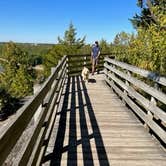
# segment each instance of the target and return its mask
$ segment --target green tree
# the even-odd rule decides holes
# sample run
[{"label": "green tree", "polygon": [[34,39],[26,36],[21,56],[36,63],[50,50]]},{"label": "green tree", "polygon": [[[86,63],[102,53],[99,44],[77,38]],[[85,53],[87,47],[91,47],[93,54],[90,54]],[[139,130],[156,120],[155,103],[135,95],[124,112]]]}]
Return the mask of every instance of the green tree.
[{"label": "green tree", "polygon": [[116,45],[128,45],[130,40],[131,35],[123,31],[119,33],[115,36],[113,44],[114,43]]},{"label": "green tree", "polygon": [[111,49],[118,59],[119,60],[123,61],[128,63],[129,62],[127,56],[128,58],[128,50],[130,42],[131,39],[133,35],[130,34],[123,31],[119,33],[115,36],[112,46],[111,44],[112,49]]},{"label": "green tree", "polygon": [[80,54],[90,54],[91,50],[91,45],[89,44],[87,44],[85,45],[78,50],[80,51],[77,51],[79,55]]},{"label": "green tree", "polygon": [[146,28],[143,27],[138,29],[138,34],[136,38],[130,44],[130,53],[128,53],[134,57],[130,61],[140,67],[153,71],[158,72],[161,74],[166,74],[166,67],[165,69],[166,63],[166,58],[165,54],[166,46],[166,30],[164,27],[166,24],[166,19],[165,14],[166,16],[166,11],[159,5],[161,5],[163,1],[162,0],[157,3],[160,4],[153,7],[152,6],[153,13],[157,19],[157,23],[152,23]]},{"label": "green tree", "polygon": [[4,108],[5,108],[6,105],[9,104],[9,100],[10,100],[9,94],[6,93],[8,92],[4,91],[6,90],[1,87],[0,88],[0,114],[5,112]]},{"label": "green tree", "polygon": [[101,53],[109,53],[110,52],[110,48],[109,45],[106,40],[102,39],[101,40],[99,43],[101,49]]},{"label": "green tree", "polygon": [[29,75],[25,65],[21,65],[17,71],[15,75],[15,77],[12,82],[9,90],[9,93],[12,94],[13,97],[17,98],[21,98],[29,95],[32,94],[33,90],[33,83],[31,79],[31,76]]},{"label": "green tree", "polygon": [[[165,10],[161,10],[159,6],[155,6],[154,8],[153,6],[153,12],[156,17],[157,15],[158,24],[154,23],[150,24],[148,28],[141,27],[137,29],[137,34],[135,35],[129,35],[129,40],[127,40],[128,45],[122,44],[127,42],[121,42],[121,38],[118,34],[115,39],[116,39],[114,44],[113,47],[119,60],[127,62],[142,68],[156,72],[165,75],[166,73],[166,58],[165,54],[166,46],[166,31],[164,27],[166,24]],[[117,53],[121,51],[120,55]]]},{"label": "green tree", "polygon": [[76,37],[77,34],[76,29],[72,23],[70,23],[68,30],[65,31],[64,36],[63,38],[58,37],[58,44],[54,45],[52,49],[50,49],[44,58],[44,62],[45,74],[47,77],[50,73],[51,67],[55,67],[62,56],[67,55],[76,54],[80,53],[80,52],[85,45],[85,36],[81,39]]},{"label": "green tree", "polygon": [[148,28],[152,23],[157,24],[159,23],[158,18],[158,14],[157,16],[155,12],[154,11],[154,7],[158,6],[160,10],[164,11],[166,7],[166,5],[165,0],[138,0],[137,3],[138,7],[142,8],[141,9],[141,13],[140,14],[136,14],[133,18],[134,19],[130,19],[133,25],[133,27],[137,29],[137,28],[141,27]]},{"label": "green tree", "polygon": [[19,65],[21,63],[26,62],[24,61],[26,57],[27,59],[27,55],[25,51],[24,53],[19,47],[17,47],[15,43],[12,42],[6,43],[3,48],[2,53],[2,58],[5,60],[4,62],[5,62],[4,64],[3,62],[2,65],[6,65],[6,61],[5,63],[6,60],[9,63],[12,65]]},{"label": "green tree", "polygon": [[71,22],[67,31],[66,29],[64,36],[62,40],[58,35],[58,40],[59,44],[62,44],[68,46],[74,46],[78,49],[79,49],[85,45],[85,37],[86,39],[85,35],[82,39],[80,38],[77,39],[76,36],[77,35],[76,28],[74,28],[74,26]]},{"label": "green tree", "polygon": [[43,60],[44,62],[44,73],[46,77],[50,75],[51,69],[51,67],[55,67],[58,63],[58,62],[61,58],[63,56],[67,53],[67,49],[65,45],[60,44],[56,44],[52,49],[50,49],[46,55]]},{"label": "green tree", "polygon": [[4,70],[0,75],[1,80],[0,82],[1,86],[5,88],[5,89],[12,97],[19,98],[25,97],[27,95],[32,94],[33,90],[33,85],[32,81],[31,76],[28,71],[30,66],[29,65],[28,61],[27,63],[28,55],[27,53],[22,51],[19,47],[17,47],[15,43],[11,42],[5,45],[2,54],[3,52],[3,59],[5,59],[6,60],[1,63],[2,65]]}]

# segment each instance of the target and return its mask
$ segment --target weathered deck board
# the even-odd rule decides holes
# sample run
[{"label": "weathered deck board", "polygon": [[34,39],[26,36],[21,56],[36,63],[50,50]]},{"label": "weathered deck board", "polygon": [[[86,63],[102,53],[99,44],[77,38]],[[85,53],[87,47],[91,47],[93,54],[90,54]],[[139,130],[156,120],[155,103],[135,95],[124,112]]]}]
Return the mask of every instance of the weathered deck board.
[{"label": "weathered deck board", "polygon": [[[166,154],[159,144],[146,130],[135,116],[121,101],[113,91],[105,84],[103,75],[96,75],[91,78],[91,83],[83,84],[80,77],[75,77],[69,78],[69,81],[64,92],[64,99],[58,114],[54,129],[48,146],[43,165],[76,165],[80,166],[82,165],[89,166],[96,165],[109,166],[107,165],[116,166],[157,166],[155,165],[166,166]],[[59,131],[57,128],[59,123],[60,125]],[[57,134],[58,139],[54,140]]]}]

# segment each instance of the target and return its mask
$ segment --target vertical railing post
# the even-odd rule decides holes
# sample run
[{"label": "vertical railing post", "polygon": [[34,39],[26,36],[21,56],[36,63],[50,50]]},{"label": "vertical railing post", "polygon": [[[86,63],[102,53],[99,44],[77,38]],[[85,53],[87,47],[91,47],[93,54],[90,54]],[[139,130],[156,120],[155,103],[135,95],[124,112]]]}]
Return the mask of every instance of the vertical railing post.
[{"label": "vertical railing post", "polygon": [[84,57],[83,66],[87,66],[86,65],[87,56],[85,55]]},{"label": "vertical railing post", "polygon": [[[108,76],[108,69],[105,67],[104,66],[105,79],[106,79],[110,78]],[[107,63],[106,58],[108,58],[108,56],[104,59],[104,63],[107,64],[108,64],[108,61]]]},{"label": "vertical railing post", "polygon": [[[124,88],[123,92],[126,97],[127,97],[128,93]],[[130,71],[126,70],[126,74],[130,77],[131,75]],[[125,79],[125,84],[128,86],[130,86],[130,83],[126,80]],[[122,98],[122,102],[126,105],[126,101],[123,99]]]},{"label": "vertical railing post", "polygon": [[[148,119],[152,120],[155,116],[155,120],[156,118],[158,121],[159,118],[154,115],[149,109],[147,112],[147,115]],[[151,107],[158,105],[157,104],[157,103],[156,99],[152,96],[151,95],[150,103]],[[149,128],[148,124],[145,123],[144,125],[147,130],[150,131],[150,126]],[[159,87],[157,83],[156,82],[154,86],[156,90],[157,89],[158,91]]]},{"label": "vertical railing post", "polygon": [[[151,97],[150,103],[152,106],[156,106],[157,104],[157,103],[156,99],[152,96]],[[149,110],[148,113],[148,114],[151,118],[151,119],[155,116],[155,120],[156,118],[158,121],[159,118],[152,114]],[[157,83],[154,84],[155,89],[159,90],[159,84]]]},{"label": "vertical railing post", "polygon": [[70,56],[66,55],[66,68],[67,76],[69,72],[69,67],[68,69],[69,65],[69,57]]}]

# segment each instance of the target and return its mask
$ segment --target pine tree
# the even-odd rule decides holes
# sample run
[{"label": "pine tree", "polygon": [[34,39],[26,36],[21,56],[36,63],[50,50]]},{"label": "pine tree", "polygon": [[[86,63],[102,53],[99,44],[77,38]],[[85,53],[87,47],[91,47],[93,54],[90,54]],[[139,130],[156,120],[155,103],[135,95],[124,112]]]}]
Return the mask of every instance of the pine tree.
[{"label": "pine tree", "polygon": [[50,49],[46,55],[43,60],[44,62],[44,72],[46,73],[44,73],[47,78],[50,74],[51,67],[55,67],[58,63],[58,62],[61,58],[61,57],[65,55],[67,51],[66,46],[61,44],[57,44],[51,49]]},{"label": "pine tree", "polygon": [[68,30],[65,31],[64,36],[63,38],[62,38],[58,36],[58,44],[56,44],[53,48],[49,50],[47,54],[44,58],[45,75],[48,76],[50,73],[51,67],[55,67],[62,56],[67,55],[76,54],[80,53],[80,52],[85,45],[85,36],[82,38],[77,38],[76,36],[77,34],[76,29],[72,23],[70,23]]},{"label": "pine tree", "polygon": [[109,53],[110,51],[109,45],[106,40],[102,39],[101,40],[99,43],[101,49],[101,53]]},{"label": "pine tree", "polygon": [[141,8],[141,12],[140,14],[136,14],[133,18],[134,19],[130,19],[133,25],[133,27],[137,29],[137,28],[141,27],[145,28],[145,29],[149,27],[149,25],[154,24],[152,23],[157,24],[158,24],[158,17],[155,13],[154,11],[154,7],[159,7],[159,10],[163,10],[164,11],[166,7],[166,5],[165,0],[138,0],[137,2],[137,6]]},{"label": "pine tree", "polygon": [[21,65],[17,71],[17,74],[16,72],[15,77],[12,82],[9,90],[9,93],[12,94],[13,97],[17,98],[21,98],[29,95],[32,94],[33,90],[33,83],[29,74],[28,73],[25,65]]},{"label": "pine tree", "polygon": [[80,38],[77,39],[76,36],[77,35],[76,28],[73,27],[75,26],[71,23],[70,22],[69,28],[70,29],[66,30],[64,36],[62,40],[58,35],[58,40],[59,44],[62,44],[68,46],[76,46],[77,49],[79,49],[85,45],[85,37],[86,39],[85,35],[82,39]]}]

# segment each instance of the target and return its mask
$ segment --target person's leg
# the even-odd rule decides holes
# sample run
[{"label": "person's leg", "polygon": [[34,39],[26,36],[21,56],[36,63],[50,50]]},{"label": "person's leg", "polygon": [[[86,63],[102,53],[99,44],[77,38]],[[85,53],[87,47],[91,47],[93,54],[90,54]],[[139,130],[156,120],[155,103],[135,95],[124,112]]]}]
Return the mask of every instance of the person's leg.
[{"label": "person's leg", "polygon": [[92,76],[94,74],[95,68],[95,60],[96,59],[92,58]]},{"label": "person's leg", "polygon": [[99,65],[98,64],[98,57],[95,61],[95,66]]},{"label": "person's leg", "polygon": [[98,73],[99,72],[97,68],[98,62],[98,57],[95,61],[95,71]]}]

